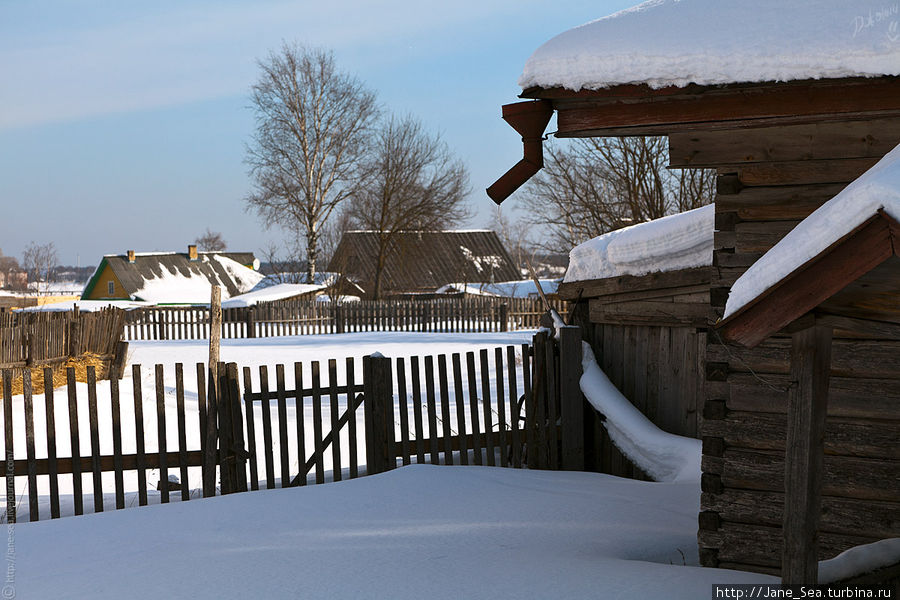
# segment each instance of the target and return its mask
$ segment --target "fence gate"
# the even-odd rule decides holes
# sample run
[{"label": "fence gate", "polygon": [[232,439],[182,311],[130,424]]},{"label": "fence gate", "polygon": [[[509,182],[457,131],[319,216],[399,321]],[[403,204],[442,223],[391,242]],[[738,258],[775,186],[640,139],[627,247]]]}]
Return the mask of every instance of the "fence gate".
[{"label": "fence gate", "polygon": [[580,388],[580,380],[582,372],[582,344],[580,328],[572,326],[557,327],[555,336],[547,329],[539,330],[533,339],[532,394],[526,398],[525,409],[527,427],[526,432],[526,446],[528,450],[528,464],[530,468],[545,469],[585,470],[585,431],[587,424],[593,422],[592,409],[587,405]]}]

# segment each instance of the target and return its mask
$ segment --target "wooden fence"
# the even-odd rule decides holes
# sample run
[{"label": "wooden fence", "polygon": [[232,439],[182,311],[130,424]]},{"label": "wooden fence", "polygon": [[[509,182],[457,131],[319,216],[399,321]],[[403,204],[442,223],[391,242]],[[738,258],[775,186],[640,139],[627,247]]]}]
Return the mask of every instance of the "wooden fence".
[{"label": "wooden fence", "polygon": [[[346,303],[307,301],[270,302],[249,307],[223,309],[223,338],[233,338],[385,331],[457,332],[479,332],[502,331],[536,328],[545,309],[541,300],[529,298],[453,298],[416,301],[365,301]],[[186,307],[154,307],[131,310],[126,314],[125,337],[130,340],[202,339],[209,337],[209,308],[201,306]],[[550,301],[558,311],[565,312],[564,301]]]},{"label": "wooden fence", "polygon": [[[459,354],[404,358],[364,357],[361,377],[353,360],[319,362],[275,367],[275,385],[270,387],[269,368],[261,365],[254,386],[252,369],[244,368],[241,383],[237,364],[218,365],[218,377],[210,377],[204,364],[196,364],[196,406],[186,400],[184,365],[175,364],[174,409],[165,402],[174,392],[166,387],[163,365],[154,366],[154,398],[143,399],[142,366],[132,365],[131,407],[122,402],[118,379],[109,380],[109,398],[99,398],[94,368],[87,368],[87,404],[79,396],[74,370],[69,369],[66,390],[47,389],[37,420],[31,369],[24,370],[23,410],[15,412],[9,379],[4,372],[3,400],[7,519],[15,521],[17,499],[15,476],[26,477],[30,520],[61,517],[60,475],[72,477],[72,514],[84,514],[84,490],[90,488],[95,512],[126,507],[126,475],[133,484],[129,493],[140,506],[149,503],[147,470],[158,470],[159,502],[168,503],[173,493],[183,501],[193,498],[189,477],[202,482],[200,496],[324,482],[329,471],[334,481],[380,472],[413,462],[543,468],[573,468],[564,432],[577,430],[558,394],[578,388],[574,369],[564,370],[567,357],[541,332],[532,347],[527,345]],[[57,449],[61,439],[57,422],[68,423],[69,456],[61,456]],[[15,436],[24,429],[25,448],[16,458]],[[145,426],[156,421],[156,436],[145,436]],[[48,493],[40,494],[39,477]],[[89,444],[81,445],[83,435],[89,435]],[[178,481],[169,482],[170,473],[178,475]],[[45,437],[46,448],[35,444]],[[53,378],[48,367],[42,377]],[[49,494],[49,507],[41,509]],[[577,391],[578,407],[584,403]]]},{"label": "wooden fence", "polygon": [[125,320],[125,311],[113,307],[96,312],[86,313],[77,310],[65,312],[0,312],[0,368],[20,368],[56,364],[88,352],[111,359],[116,350],[116,344],[122,338]]}]

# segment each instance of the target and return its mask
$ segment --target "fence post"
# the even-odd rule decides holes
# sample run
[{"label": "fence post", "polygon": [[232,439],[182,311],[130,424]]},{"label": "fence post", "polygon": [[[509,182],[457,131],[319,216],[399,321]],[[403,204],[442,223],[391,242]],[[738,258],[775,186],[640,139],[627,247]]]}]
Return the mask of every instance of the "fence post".
[{"label": "fence post", "polygon": [[560,402],[561,440],[562,449],[561,464],[563,470],[585,470],[585,445],[584,441],[585,403],[580,386],[580,380],[582,373],[582,345],[580,328],[575,326],[559,327],[559,380]]},{"label": "fence post", "polygon": [[203,465],[202,469],[203,497],[212,497],[216,495],[216,468],[218,461],[218,429],[217,425],[218,401],[218,380],[215,376],[215,369],[207,369],[207,423],[206,431],[200,433],[205,436],[205,444]]},{"label": "fence post", "polygon": [[391,360],[377,353],[363,358],[364,376],[364,409],[366,437],[367,474],[376,474],[395,468],[393,402]]},{"label": "fence post", "polygon": [[253,311],[253,307],[248,307],[245,314],[246,334],[246,338],[256,338],[255,325],[255,321]]},{"label": "fence post", "polygon": [[234,487],[233,491],[244,492],[248,489],[247,483],[246,464],[249,454],[245,447],[243,431],[244,427],[243,422],[240,389],[237,364],[232,362],[226,365],[226,382],[225,396],[230,407],[232,429],[230,455],[233,459],[231,464]]},{"label": "fence post", "polygon": [[509,308],[507,303],[502,303],[499,308],[500,328],[500,332],[505,332],[509,330],[508,326],[508,322]]},{"label": "fence post", "polygon": [[334,309],[334,316],[336,327],[335,329],[336,333],[344,333],[344,318],[342,306],[341,304],[335,304]]}]

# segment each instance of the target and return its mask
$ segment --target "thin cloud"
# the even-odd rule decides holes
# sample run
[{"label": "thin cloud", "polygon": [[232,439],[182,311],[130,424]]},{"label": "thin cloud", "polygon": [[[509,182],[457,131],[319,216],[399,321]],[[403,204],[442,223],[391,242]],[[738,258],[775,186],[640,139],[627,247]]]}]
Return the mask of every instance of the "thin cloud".
[{"label": "thin cloud", "polygon": [[244,93],[256,75],[255,60],[285,39],[334,48],[338,53],[347,52],[372,65],[404,59],[396,54],[399,39],[415,41],[417,51],[442,53],[450,50],[428,43],[434,32],[461,29],[466,23],[523,10],[522,3],[455,2],[438,4],[397,0],[390,2],[297,3],[288,2],[194,5],[148,15],[131,15],[97,25],[44,29],[35,16],[32,24],[7,22],[0,47],[0,107],[0,130],[173,105]]}]

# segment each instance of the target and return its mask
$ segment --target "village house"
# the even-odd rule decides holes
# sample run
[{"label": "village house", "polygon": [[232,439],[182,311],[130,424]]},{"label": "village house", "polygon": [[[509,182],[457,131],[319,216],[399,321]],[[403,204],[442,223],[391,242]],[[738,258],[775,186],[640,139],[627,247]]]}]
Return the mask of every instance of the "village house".
[{"label": "village house", "polygon": [[[900,352],[895,213],[886,206],[896,194],[880,174],[897,167],[895,158],[872,169],[900,140],[900,50],[886,20],[853,32],[857,16],[851,3],[810,11],[795,5],[747,16],[745,4],[697,1],[644,5],[563,33],[534,52],[521,79],[525,101],[503,106],[503,117],[523,138],[524,158],[487,190],[498,204],[543,166],[542,135],[555,113],[558,137],[668,136],[670,167],[717,169],[716,205],[679,221],[671,217],[629,233],[602,239],[572,253],[588,268],[572,266],[559,295],[580,303],[575,314],[609,379],[650,418],[672,432],[702,437],[703,454],[698,541],[702,565],[779,574],[786,583],[815,583],[818,562],[860,545],[900,535],[900,464],[896,446],[900,412]],[[867,581],[896,580],[897,569],[889,565]],[[662,239],[672,244],[658,256],[638,256]]]},{"label": "village house", "polygon": [[198,252],[196,245],[189,245],[187,252],[140,253],[130,250],[123,255],[105,255],[81,295],[81,300],[123,300],[140,301],[155,304],[209,304],[211,285],[222,286],[222,297],[226,299],[249,291],[265,277],[258,272],[259,263],[252,253],[226,252]]},{"label": "village house", "polygon": [[[464,231],[413,231],[394,234],[384,256],[381,271],[381,296],[386,297],[433,294],[443,285],[455,282],[478,284],[509,281],[522,279],[519,271],[495,232],[488,230],[468,230]],[[373,292],[379,259],[379,234],[373,231],[349,231],[344,234],[328,267],[330,271],[340,272],[361,286],[370,296]]]}]

